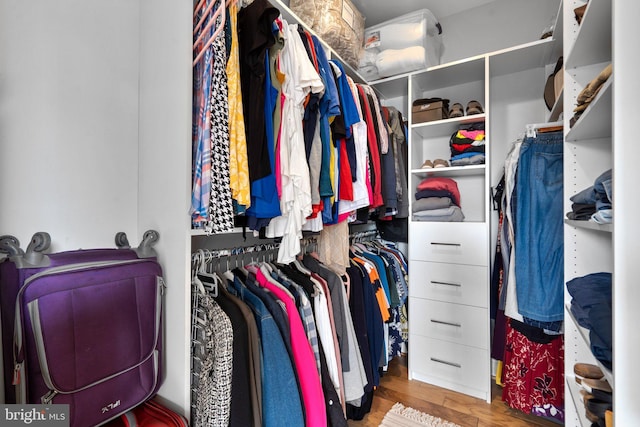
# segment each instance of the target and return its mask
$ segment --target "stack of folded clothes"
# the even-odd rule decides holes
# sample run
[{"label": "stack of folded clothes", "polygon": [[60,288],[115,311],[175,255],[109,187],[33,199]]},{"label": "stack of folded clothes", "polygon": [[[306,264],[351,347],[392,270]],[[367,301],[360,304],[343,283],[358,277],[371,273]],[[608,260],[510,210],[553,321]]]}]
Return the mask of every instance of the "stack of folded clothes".
[{"label": "stack of folded clothes", "polygon": [[567,289],[572,298],[570,310],[575,317],[579,325],[590,330],[590,345],[593,355],[608,369],[612,369],[612,273],[600,272],[575,278],[567,282]]},{"label": "stack of folded clothes", "polygon": [[416,200],[412,204],[413,221],[460,222],[464,220],[464,216],[460,208],[460,195],[456,181],[449,178],[441,177],[430,177],[423,180],[418,184],[415,195]]},{"label": "stack of folded clothes", "polygon": [[477,123],[462,124],[456,132],[451,136],[450,141],[451,158],[450,160],[451,166],[460,166],[485,164],[485,122],[475,122]]},{"label": "stack of folded clothes", "polygon": [[612,170],[609,169],[596,178],[593,185],[581,191],[570,198],[572,202],[572,211],[566,214],[567,218],[573,220],[586,220],[600,224],[608,224],[612,223]]}]

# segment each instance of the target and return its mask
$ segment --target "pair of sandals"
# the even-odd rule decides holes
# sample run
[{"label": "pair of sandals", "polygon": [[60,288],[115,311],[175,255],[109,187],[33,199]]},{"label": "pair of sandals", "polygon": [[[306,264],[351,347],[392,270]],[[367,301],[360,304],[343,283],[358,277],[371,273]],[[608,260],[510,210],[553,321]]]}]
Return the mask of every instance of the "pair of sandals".
[{"label": "pair of sandals", "polygon": [[436,159],[432,162],[433,161],[426,159],[428,160],[425,160],[421,167],[421,169],[443,168],[449,167],[449,163],[447,160],[441,159]]},{"label": "pair of sandals", "polygon": [[[481,114],[484,112],[482,106],[478,101],[473,100],[468,102],[466,109],[466,115],[468,116],[470,115]],[[449,118],[463,117],[465,114],[462,104],[458,103],[454,103],[451,108],[449,112]]]}]

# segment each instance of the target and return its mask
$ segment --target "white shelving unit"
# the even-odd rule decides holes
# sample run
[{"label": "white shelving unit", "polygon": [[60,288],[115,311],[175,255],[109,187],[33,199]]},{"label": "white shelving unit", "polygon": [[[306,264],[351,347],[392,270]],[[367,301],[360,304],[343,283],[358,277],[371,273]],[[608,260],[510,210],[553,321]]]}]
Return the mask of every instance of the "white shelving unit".
[{"label": "white shelving unit", "polygon": [[[614,76],[610,77],[572,128],[570,123],[578,94],[612,59],[612,0],[589,0],[581,25],[576,22],[573,10],[585,2],[564,0],[564,41],[565,59],[564,82],[565,139],[564,164],[565,212],[571,212],[570,197],[593,184],[596,178],[605,171],[615,167],[613,161],[614,141],[612,137],[612,113]],[[614,256],[613,244],[617,230],[614,224],[601,225],[587,221],[566,220],[564,230],[565,252],[565,282],[596,272],[614,272]],[[590,363],[600,366],[610,384],[614,387],[615,381],[613,372],[602,365],[591,352],[589,331],[578,324],[571,311],[571,296],[565,289],[565,375],[566,379],[565,396],[566,403],[565,426],[587,427],[592,424],[586,418],[584,404],[573,374],[574,363]],[[614,276],[614,300],[619,284]]]},{"label": "white shelving unit", "polygon": [[[527,123],[544,122],[547,116],[541,94],[549,67],[554,65],[562,50],[562,24],[555,23],[558,30],[553,37],[432,67],[428,69],[370,83],[409,118],[409,139],[410,189],[429,176],[450,177],[458,182],[465,221],[461,223],[433,223],[409,221],[409,254],[411,275],[409,332],[412,349],[409,353],[409,377],[414,378],[490,401],[491,397],[491,375],[489,325],[489,267],[494,248],[492,243],[497,229],[497,216],[490,209],[490,187],[499,181],[510,138],[523,132]],[[485,121],[487,150],[485,165],[420,169],[425,159],[450,159],[449,139],[462,123]],[[438,97],[450,99],[449,106],[458,101],[465,107],[470,100],[480,101],[484,109],[484,114],[414,124],[409,116],[414,99]],[[474,252],[474,257],[461,255]]]}]

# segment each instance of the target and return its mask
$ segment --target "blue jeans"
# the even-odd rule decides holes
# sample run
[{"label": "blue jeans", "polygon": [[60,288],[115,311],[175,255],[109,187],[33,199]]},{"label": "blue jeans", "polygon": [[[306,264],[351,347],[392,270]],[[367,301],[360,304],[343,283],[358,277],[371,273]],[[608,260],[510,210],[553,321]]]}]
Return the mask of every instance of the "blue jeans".
[{"label": "blue jeans", "polygon": [[612,170],[608,169],[596,178],[593,185],[572,196],[571,199],[574,203],[595,204],[596,210],[611,209],[613,197],[612,192]]},{"label": "blue jeans", "polygon": [[527,137],[522,144],[516,175],[515,196],[517,200],[514,219],[515,241],[515,269],[518,310],[524,317],[543,322],[563,321],[563,292],[564,270],[563,235],[563,132],[541,133],[536,137]]}]

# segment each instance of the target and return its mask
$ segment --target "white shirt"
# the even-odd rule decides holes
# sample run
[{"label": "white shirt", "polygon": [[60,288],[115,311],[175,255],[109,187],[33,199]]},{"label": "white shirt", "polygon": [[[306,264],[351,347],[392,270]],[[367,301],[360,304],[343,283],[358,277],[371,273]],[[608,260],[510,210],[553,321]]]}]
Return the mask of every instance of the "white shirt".
[{"label": "white shirt", "polygon": [[282,191],[280,202],[281,216],[272,219],[266,229],[267,238],[282,237],[277,260],[281,263],[291,263],[300,251],[300,239],[302,235],[302,226],[312,211],[309,169],[306,158],[302,121],[304,113],[304,102],[308,93],[324,93],[324,84],[308,57],[297,30],[297,24],[291,25],[282,19],[282,33],[285,39],[285,44],[280,54],[280,67],[285,76],[282,91],[285,99],[282,113],[280,145],[280,156]]}]

